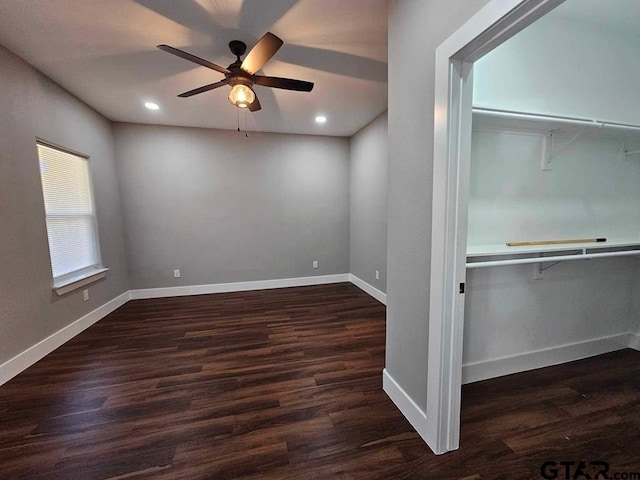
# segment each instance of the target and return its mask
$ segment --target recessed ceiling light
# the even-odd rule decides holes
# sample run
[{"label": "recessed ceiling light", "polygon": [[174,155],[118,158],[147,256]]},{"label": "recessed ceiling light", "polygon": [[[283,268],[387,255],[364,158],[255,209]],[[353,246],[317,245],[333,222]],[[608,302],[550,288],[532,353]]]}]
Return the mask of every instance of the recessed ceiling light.
[{"label": "recessed ceiling light", "polygon": [[158,104],[151,102],[147,102],[144,104],[147,109],[154,110],[159,110],[159,108],[160,108]]},{"label": "recessed ceiling light", "polygon": [[326,122],[327,121],[327,117],[323,115],[317,115],[315,119],[316,123],[322,124]]}]

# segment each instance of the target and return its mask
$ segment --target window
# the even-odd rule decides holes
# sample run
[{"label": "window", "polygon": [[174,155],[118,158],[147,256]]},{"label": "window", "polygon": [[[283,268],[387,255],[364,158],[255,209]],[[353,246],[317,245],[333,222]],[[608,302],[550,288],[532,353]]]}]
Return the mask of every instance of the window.
[{"label": "window", "polygon": [[37,144],[45,207],[47,229],[51,263],[54,280],[54,289],[61,295],[103,277],[106,270],[101,268],[94,205],[92,193],[88,158],[38,142]]}]

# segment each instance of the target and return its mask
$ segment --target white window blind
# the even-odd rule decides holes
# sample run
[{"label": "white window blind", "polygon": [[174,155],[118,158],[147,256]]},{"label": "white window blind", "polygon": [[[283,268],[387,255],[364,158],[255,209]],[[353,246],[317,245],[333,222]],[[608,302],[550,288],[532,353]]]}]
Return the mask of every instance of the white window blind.
[{"label": "white window blind", "polygon": [[89,169],[89,159],[38,142],[38,150],[46,216],[46,221],[52,268],[54,280],[67,277],[98,266],[100,262],[99,255],[97,233]]}]

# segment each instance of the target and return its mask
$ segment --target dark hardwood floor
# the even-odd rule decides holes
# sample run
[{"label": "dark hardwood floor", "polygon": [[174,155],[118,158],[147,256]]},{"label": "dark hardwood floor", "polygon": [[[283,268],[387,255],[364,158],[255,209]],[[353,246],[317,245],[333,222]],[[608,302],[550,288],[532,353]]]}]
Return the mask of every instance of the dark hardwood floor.
[{"label": "dark hardwood floor", "polygon": [[540,479],[540,465],[546,461],[606,460],[614,471],[640,471],[640,352],[627,350],[568,364],[464,386],[461,450],[440,457],[432,454],[381,389],[385,337],[385,307],[349,283],[334,285],[162,299],[131,301],[0,388],[0,479],[382,479]]}]

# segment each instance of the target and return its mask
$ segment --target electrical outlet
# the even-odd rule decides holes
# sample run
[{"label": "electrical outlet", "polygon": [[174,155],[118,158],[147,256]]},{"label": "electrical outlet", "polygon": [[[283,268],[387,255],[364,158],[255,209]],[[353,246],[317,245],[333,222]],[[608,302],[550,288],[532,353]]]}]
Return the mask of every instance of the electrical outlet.
[{"label": "electrical outlet", "polygon": [[376,280],[379,280],[380,278],[380,274],[378,270],[375,271],[375,276]]},{"label": "electrical outlet", "polygon": [[179,278],[181,277],[181,273],[179,269],[174,269],[173,274],[174,274],[174,278]]},{"label": "electrical outlet", "polygon": [[83,292],[83,297],[84,301],[88,301],[89,299],[89,291],[88,289],[84,289]]},{"label": "electrical outlet", "polygon": [[313,268],[316,269],[318,268],[318,262],[319,261],[315,260],[313,262]]}]

